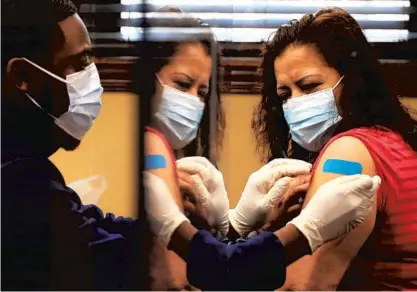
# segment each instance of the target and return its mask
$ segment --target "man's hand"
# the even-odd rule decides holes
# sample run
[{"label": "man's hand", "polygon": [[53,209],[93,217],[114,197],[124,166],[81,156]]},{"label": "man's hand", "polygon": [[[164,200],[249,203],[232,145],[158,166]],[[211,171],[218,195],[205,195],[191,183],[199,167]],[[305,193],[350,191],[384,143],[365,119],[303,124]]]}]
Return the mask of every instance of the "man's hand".
[{"label": "man's hand", "polygon": [[241,236],[246,236],[252,231],[256,229],[256,226],[265,222],[265,218],[268,213],[280,200],[287,191],[289,184],[293,177],[310,173],[312,165],[301,160],[291,159],[275,159],[265,165],[251,175],[247,183],[240,199],[236,207],[229,211],[229,220],[234,229]]},{"label": "man's hand", "polygon": [[342,176],[327,182],[318,189],[311,200],[298,216],[288,223],[296,226],[309,242],[312,253],[327,241],[340,237],[347,233],[365,220],[368,215],[371,214],[373,202],[381,181],[380,177],[377,176],[371,177],[367,175],[353,175],[349,176]]},{"label": "man's hand", "polygon": [[182,197],[184,208],[185,214],[190,220],[193,225],[198,229],[203,229],[211,232],[213,231],[209,223],[209,210],[203,206],[202,201],[200,197],[196,192],[193,186],[194,184],[193,177],[186,172],[181,170],[177,170],[178,177],[179,181],[180,190]]},{"label": "man's hand", "polygon": [[[210,161],[203,157],[188,157],[177,160],[177,169],[191,175],[193,183],[191,188],[195,191],[190,193],[195,195],[195,201],[200,201],[203,209],[206,211],[198,217],[206,217],[210,227],[220,231],[224,235],[228,234],[229,224],[228,212],[229,210],[229,201],[221,172],[216,169]],[[190,182],[188,182],[189,187]]]},{"label": "man's hand", "polygon": [[305,175],[301,175],[297,177],[292,179],[289,184],[288,189],[280,199],[277,204],[272,207],[267,213],[265,221],[263,225],[260,229],[263,231],[270,231],[272,232],[280,229],[285,226],[287,222],[298,216],[301,210],[303,205],[303,201],[305,197],[310,184],[311,175],[309,173]]},{"label": "man's hand", "polygon": [[144,171],[144,175],[145,207],[149,221],[151,230],[167,247],[170,242],[172,235],[181,224],[189,221],[181,211],[170,191],[163,180],[156,175],[148,171]]}]

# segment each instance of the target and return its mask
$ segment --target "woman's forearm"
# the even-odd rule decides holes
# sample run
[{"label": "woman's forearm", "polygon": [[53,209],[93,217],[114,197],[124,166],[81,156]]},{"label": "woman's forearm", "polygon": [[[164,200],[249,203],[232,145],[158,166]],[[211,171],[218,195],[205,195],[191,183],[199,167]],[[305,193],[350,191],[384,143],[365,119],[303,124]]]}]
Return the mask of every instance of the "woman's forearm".
[{"label": "woman's forearm", "polygon": [[172,235],[168,248],[176,253],[185,261],[187,261],[190,245],[192,239],[198,231],[190,222],[184,221],[175,231]]},{"label": "woman's forearm", "polygon": [[285,254],[286,258],[286,264],[288,265],[305,255],[311,253],[311,250],[308,241],[302,233],[292,224],[289,224],[274,233],[278,237],[281,242],[284,249]]}]

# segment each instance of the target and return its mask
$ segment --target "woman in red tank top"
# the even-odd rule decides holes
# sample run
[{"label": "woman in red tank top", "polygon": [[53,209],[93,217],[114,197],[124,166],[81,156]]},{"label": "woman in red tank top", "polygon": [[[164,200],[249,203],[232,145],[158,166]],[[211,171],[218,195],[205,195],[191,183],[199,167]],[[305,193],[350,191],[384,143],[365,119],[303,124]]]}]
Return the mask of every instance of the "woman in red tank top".
[{"label": "woman in red tank top", "polygon": [[[207,34],[183,41],[168,40],[163,42],[149,43],[147,48],[152,54],[151,60],[146,60],[146,65],[138,67],[147,69],[146,74],[155,75],[156,93],[153,99],[151,125],[146,128],[146,153],[161,155],[169,157],[166,169],[154,169],[150,171],[161,177],[173,193],[178,191],[178,180],[176,166],[176,159],[185,156],[202,156],[208,158],[213,156],[215,147],[221,145],[223,130],[225,126],[223,109],[221,104],[219,84],[213,86],[209,83],[213,73],[218,81],[219,69],[216,63],[213,67],[213,59],[218,60],[220,56],[212,57],[219,53],[211,47],[215,43],[213,35]],[[154,247],[151,265],[152,290],[191,290],[187,280],[185,262],[174,253],[169,251],[156,241]],[[200,22],[187,16],[182,17],[181,10],[174,8],[164,8],[159,12],[172,12],[176,18],[175,22],[158,19],[151,25],[175,28],[176,27],[185,27],[204,28]],[[214,145],[210,145],[208,136],[209,128],[209,98],[215,98],[217,105],[217,141],[210,141]],[[173,194],[176,199],[181,199],[180,194]],[[177,205],[182,206],[182,202]]]},{"label": "woman in red tank top", "polygon": [[381,74],[380,66],[358,23],[345,10],[334,8],[321,10],[314,15],[310,14],[279,28],[272,39],[267,43],[262,62],[263,78],[262,100],[255,112],[253,126],[260,149],[264,150],[266,160],[287,156],[314,162],[313,176],[306,202],[320,185],[341,174],[325,172],[322,165],[329,159],[347,160],[362,164],[362,173],[372,175],[378,174],[383,180],[371,216],[360,226],[344,238],[326,245],[316,254],[302,258],[287,269],[287,283],[280,289],[293,290],[332,290],[337,289],[360,290],[417,290],[417,123],[396,98],[389,94]]}]

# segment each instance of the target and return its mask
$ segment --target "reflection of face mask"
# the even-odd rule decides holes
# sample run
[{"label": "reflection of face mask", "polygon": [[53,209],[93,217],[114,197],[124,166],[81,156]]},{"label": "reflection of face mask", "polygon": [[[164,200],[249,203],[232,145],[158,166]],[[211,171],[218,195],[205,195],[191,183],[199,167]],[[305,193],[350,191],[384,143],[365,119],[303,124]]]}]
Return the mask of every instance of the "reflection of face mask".
[{"label": "reflection of face mask", "polygon": [[[86,133],[91,128],[101,109],[102,104],[101,99],[101,95],[103,91],[97,69],[94,63],[91,64],[82,71],[71,74],[66,76],[66,80],[52,73],[40,66],[25,58],[22,59],[24,60],[50,76],[66,84],[69,98],[69,107],[67,111],[59,117],[56,117],[48,113],[54,120],[55,124],[77,140],[81,140]],[[43,109],[31,96],[26,93],[30,100],[36,104],[39,108]]]},{"label": "reflection of face mask", "polygon": [[184,147],[196,138],[198,129],[204,110],[205,105],[199,98],[183,92],[162,83],[158,78],[163,86],[163,90],[160,103],[156,111],[155,116],[158,130],[161,131],[165,138],[173,149],[180,149]]},{"label": "reflection of face mask", "polygon": [[333,91],[336,88],[343,78],[342,76],[333,88],[330,88],[299,97],[288,100],[283,106],[284,115],[290,129],[291,135],[293,140],[302,147],[310,151],[318,151],[330,137],[328,137],[328,130],[335,125],[342,119],[338,112]]}]

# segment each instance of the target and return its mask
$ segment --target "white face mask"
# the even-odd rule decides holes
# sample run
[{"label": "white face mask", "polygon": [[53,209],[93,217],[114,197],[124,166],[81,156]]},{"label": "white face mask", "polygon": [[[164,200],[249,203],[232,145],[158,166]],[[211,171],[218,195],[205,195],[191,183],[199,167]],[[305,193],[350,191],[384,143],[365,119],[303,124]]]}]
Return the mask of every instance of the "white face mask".
[{"label": "white face mask", "polygon": [[163,85],[163,91],[161,97],[161,101],[155,113],[155,119],[158,130],[163,134],[167,141],[173,149],[179,149],[183,148],[196,138],[198,129],[204,110],[205,104],[197,97],[183,92],[162,83],[158,76],[159,82]]},{"label": "white face mask", "polygon": [[337,124],[342,118],[338,112],[333,91],[339,84],[343,78],[343,75],[332,89],[330,88],[299,97],[290,99],[285,103],[283,105],[284,115],[291,132],[292,140],[302,147],[310,151],[318,151],[328,140],[330,138],[328,130]]},{"label": "white face mask", "polygon": [[[60,77],[47,70],[33,62],[25,58],[21,58],[50,76],[66,84],[69,98],[69,107],[67,111],[59,117],[56,117],[49,113],[48,114],[53,118],[56,125],[74,138],[81,141],[84,136],[92,126],[100,111],[102,104],[101,97],[103,90],[97,68],[94,63],[90,64],[84,70],[66,76],[66,80]],[[43,109],[27,92],[26,94],[32,102],[40,108]]]}]

